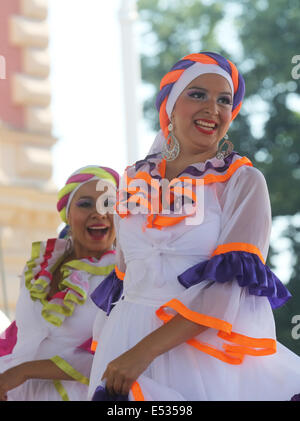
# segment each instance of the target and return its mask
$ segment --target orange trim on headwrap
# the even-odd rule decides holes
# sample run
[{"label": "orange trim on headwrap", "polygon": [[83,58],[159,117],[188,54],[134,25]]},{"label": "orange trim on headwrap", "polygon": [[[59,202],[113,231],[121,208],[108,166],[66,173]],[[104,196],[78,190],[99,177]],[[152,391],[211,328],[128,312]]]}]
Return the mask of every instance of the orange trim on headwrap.
[{"label": "orange trim on headwrap", "polygon": [[242,102],[233,110],[232,115],[232,121],[235,119],[239,112],[241,108],[242,104]]},{"label": "orange trim on headwrap", "polygon": [[185,70],[183,69],[179,70],[175,70],[168,73],[162,78],[160,85],[160,89],[162,89],[165,85],[176,82],[180,77]]},{"label": "orange trim on headwrap", "polygon": [[[233,121],[236,117],[241,107],[244,93],[244,82],[243,77],[239,78],[239,72],[235,65],[229,60],[216,53],[209,52],[190,54],[178,61],[173,67],[174,70],[170,70],[162,79],[160,85],[160,91],[159,96],[164,88],[169,85],[172,90],[172,84],[176,83],[182,75],[189,67],[185,62],[217,65],[228,73],[231,78],[233,85],[235,102],[233,107],[231,120]],[[167,139],[169,134],[168,127],[170,119],[166,111],[166,106],[170,92],[171,91],[166,91],[169,93],[163,94],[158,106],[160,126],[165,138]],[[182,67],[180,66],[182,61]],[[228,66],[230,70],[229,72]]]},{"label": "orange trim on headwrap", "polygon": [[166,105],[168,98],[165,98],[160,109],[159,114],[160,125],[162,129],[164,136],[167,140],[169,133],[169,131],[168,126],[170,122],[169,117],[166,111]]},{"label": "orange trim on headwrap", "polygon": [[196,62],[198,62],[204,64],[217,64],[218,66],[218,62],[216,60],[209,56],[205,54],[201,53],[194,53],[196,54],[191,54],[184,57],[180,60],[190,60]]},{"label": "orange trim on headwrap", "polygon": [[236,93],[238,88],[238,82],[239,84],[238,77],[238,71],[236,67],[231,61],[227,59],[227,60],[230,65],[232,74],[231,73],[231,77],[233,82],[234,89],[234,93]]}]

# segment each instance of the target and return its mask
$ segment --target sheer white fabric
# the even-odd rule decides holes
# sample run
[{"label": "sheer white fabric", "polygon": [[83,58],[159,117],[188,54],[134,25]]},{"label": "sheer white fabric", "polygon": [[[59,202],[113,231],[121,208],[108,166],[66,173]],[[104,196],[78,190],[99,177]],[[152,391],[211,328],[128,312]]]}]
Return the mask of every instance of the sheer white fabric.
[{"label": "sheer white fabric", "polygon": [[[26,361],[49,359],[57,355],[83,376],[89,378],[93,355],[79,348],[84,342],[91,338],[94,320],[99,309],[88,296],[83,305],[77,305],[71,317],[66,317],[61,326],[55,326],[44,319],[41,314],[43,306],[39,300],[33,301],[25,284],[24,273],[21,278],[20,293],[16,309],[16,322],[18,329],[18,338],[12,353],[0,358],[0,372]],[[52,380],[43,380],[33,379],[27,381],[20,386],[8,392],[8,400],[31,401],[59,401],[63,399],[55,388]],[[75,381],[60,381],[67,393],[69,400],[87,400],[88,386]],[[84,281],[89,282],[89,294],[93,291],[106,276],[95,276],[83,271]],[[113,265],[116,257],[112,254],[107,254],[101,260],[101,266]]]},{"label": "sheer white fabric", "polygon": [[220,197],[220,204],[222,207],[221,230],[218,241],[218,245],[238,242],[253,245],[259,249],[264,259],[266,259],[268,251],[271,228],[271,211],[268,191],[266,182],[261,172],[252,167],[244,166],[239,169],[230,179],[226,185]]},{"label": "sheer white fabric", "polygon": [[166,140],[163,135],[162,130],[160,130],[155,138],[155,139],[148,153],[148,155],[150,155],[162,152],[164,144]]},{"label": "sheer white fabric", "polygon": [[[99,338],[100,343],[95,354],[91,374],[88,399],[91,399],[106,367],[109,362],[130,348],[163,323],[156,314],[156,310],[174,298],[187,309],[230,324],[233,332],[253,338],[264,338],[275,339],[276,335],[273,315],[268,298],[250,295],[247,287],[240,287],[234,278],[224,283],[218,283],[207,279],[187,289],[179,283],[177,277],[198,263],[208,260],[219,245],[231,243],[245,243],[257,247],[265,259],[268,251],[271,220],[269,197],[264,177],[258,170],[245,166],[236,170],[228,181],[208,184],[204,188],[205,209],[203,223],[196,225],[188,225],[183,221],[174,226],[159,230],[146,228],[146,215],[134,215],[118,220],[117,236],[126,264],[126,274],[124,280],[124,298],[117,303],[110,315]],[[287,400],[300,391],[300,358],[277,342],[277,351],[274,355],[258,356],[245,355],[243,362],[236,366],[220,360],[187,344],[183,344],[156,358],[138,380],[146,400]],[[195,338],[219,351],[223,351],[224,340],[217,335],[218,330],[210,327]],[[166,311],[172,314],[177,314],[171,305]],[[210,163],[222,166],[214,157]],[[208,173],[221,175],[211,168]]]}]

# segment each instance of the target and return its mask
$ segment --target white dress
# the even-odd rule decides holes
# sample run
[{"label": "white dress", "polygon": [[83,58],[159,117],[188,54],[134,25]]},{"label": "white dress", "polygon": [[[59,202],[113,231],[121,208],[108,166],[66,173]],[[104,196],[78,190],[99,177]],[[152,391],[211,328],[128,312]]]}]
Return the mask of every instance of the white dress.
[{"label": "white dress", "polygon": [[[98,385],[105,387],[100,381],[107,364],[178,313],[190,320],[208,327],[206,331],[191,340],[157,357],[137,380],[129,395],[130,400],[178,401],[183,400],[197,401],[290,400],[292,396],[300,392],[300,358],[276,341],[275,327],[271,304],[275,307],[283,304],[289,297],[289,293],[264,263],[268,252],[271,223],[271,216],[268,191],[263,175],[245,158],[234,153],[225,161],[214,158],[187,168],[183,175],[204,180],[202,195],[204,206],[203,220],[194,224],[186,223],[186,219],[170,226],[166,221],[161,229],[148,226],[156,222],[145,214],[130,214],[124,217],[116,216],[118,246],[117,263],[120,271],[125,273],[122,298],[113,307],[103,329],[94,340],[98,342],[91,373],[88,398],[91,400]],[[154,178],[164,177],[159,157],[153,156],[127,169],[127,175],[133,180],[143,176],[142,171]]]},{"label": "white dress", "polygon": [[51,300],[47,300],[51,275],[63,256],[67,240],[59,239],[51,239],[46,242],[33,243],[32,250],[32,257],[27,263],[21,278],[20,293],[16,309],[17,341],[11,353],[0,358],[0,372],[26,361],[50,359],[59,367],[74,378],[74,381],[66,381],[31,379],[7,393],[9,401],[35,401],[86,400],[87,396],[89,377],[93,355],[90,351],[88,344],[92,334],[93,323],[98,310],[97,306],[90,300],[90,294],[113,269],[115,261],[115,252],[111,251],[104,255],[100,259],[90,258],[70,261],[62,266],[63,278],[60,284],[60,290]]}]

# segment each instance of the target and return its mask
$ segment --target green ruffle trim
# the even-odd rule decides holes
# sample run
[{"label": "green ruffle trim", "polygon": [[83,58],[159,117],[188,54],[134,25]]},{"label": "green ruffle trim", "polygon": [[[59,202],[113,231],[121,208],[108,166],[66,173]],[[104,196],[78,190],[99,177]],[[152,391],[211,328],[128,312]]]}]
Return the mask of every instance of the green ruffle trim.
[{"label": "green ruffle trim", "polygon": [[69,401],[69,398],[67,393],[65,389],[59,380],[53,380],[53,383],[55,388],[61,397],[62,399],[62,401]]},{"label": "green ruffle trim", "polygon": [[56,365],[64,372],[75,380],[83,384],[88,386],[89,384],[89,379],[75,369],[66,361],[60,357],[59,356],[55,356],[50,359],[55,365]]},{"label": "green ruffle trim", "polygon": [[111,265],[104,267],[95,266],[87,263],[88,262],[83,262],[79,260],[74,260],[67,263],[66,266],[82,271],[85,271],[93,275],[104,276],[104,275],[108,275],[113,270],[115,265]]},{"label": "green ruffle trim", "polygon": [[[50,280],[43,277],[38,278],[32,282],[34,275],[32,270],[41,263],[37,263],[37,259],[42,258],[41,254],[42,242],[36,242],[32,244],[32,253],[31,258],[27,263],[27,269],[24,276],[26,288],[28,289],[33,300],[40,300],[43,307],[41,313],[44,318],[50,323],[59,327],[63,322],[64,318],[72,315],[75,309],[76,305],[83,305],[88,297],[87,291],[79,285],[72,282],[69,278],[74,270],[90,273],[95,276],[107,276],[114,268],[114,264],[103,267],[100,267],[81,260],[73,260],[62,265],[61,270],[63,278],[59,285],[59,290],[62,291],[68,289],[61,304],[51,302],[47,300],[49,289]],[[52,267],[46,269],[52,274],[65,256],[60,256]]]}]

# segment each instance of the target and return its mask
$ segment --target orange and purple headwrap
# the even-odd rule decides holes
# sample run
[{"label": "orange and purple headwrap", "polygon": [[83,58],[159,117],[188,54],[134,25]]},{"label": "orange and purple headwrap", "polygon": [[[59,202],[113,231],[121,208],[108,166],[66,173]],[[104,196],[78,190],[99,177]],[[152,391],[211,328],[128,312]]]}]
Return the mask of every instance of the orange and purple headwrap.
[{"label": "orange and purple headwrap", "polygon": [[175,103],[168,107],[168,101],[172,91],[176,88],[176,84],[184,74],[186,72],[190,72],[190,79],[186,78],[186,83],[185,87],[194,79],[204,73],[217,73],[222,75],[229,81],[233,94],[232,120],[236,117],[241,107],[245,91],[245,84],[242,76],[233,63],[219,54],[211,52],[204,52],[200,53],[192,54],[186,56],[176,63],[166,75],[162,79],[160,87],[160,91],[157,97],[156,104],[157,110],[159,111],[160,125],[165,138],[169,137],[168,126],[170,122],[170,114]]},{"label": "orange and purple headwrap", "polygon": [[58,198],[57,209],[63,221],[63,222],[67,223],[68,213],[69,208],[73,197],[77,190],[83,185],[88,182],[95,180],[104,180],[112,183],[117,189],[119,185],[119,174],[111,168],[99,166],[86,166],[75,171],[68,179],[65,185],[58,193]]}]

